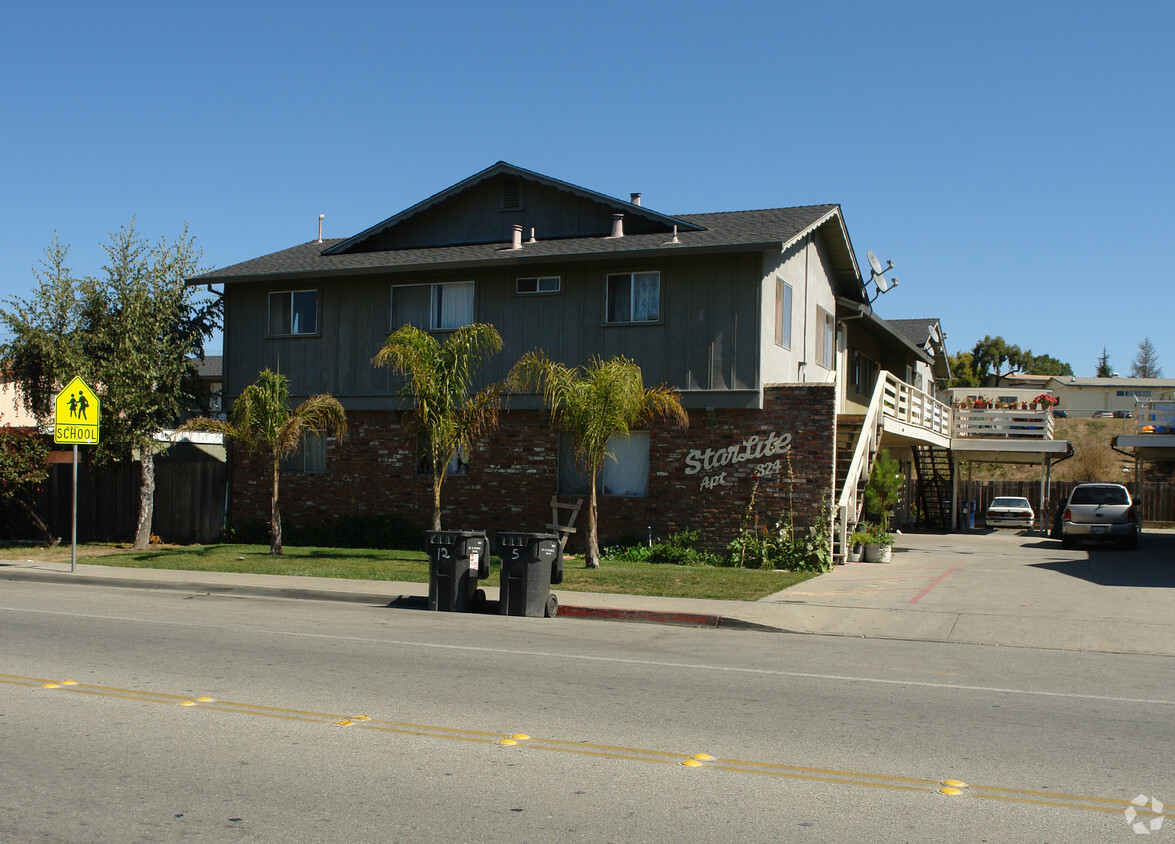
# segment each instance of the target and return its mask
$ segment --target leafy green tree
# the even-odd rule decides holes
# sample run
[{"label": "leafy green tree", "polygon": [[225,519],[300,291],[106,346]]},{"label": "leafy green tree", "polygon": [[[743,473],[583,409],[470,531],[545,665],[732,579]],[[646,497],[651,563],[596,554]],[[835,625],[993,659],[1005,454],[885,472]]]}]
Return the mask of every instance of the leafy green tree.
[{"label": "leafy green tree", "polygon": [[138,456],[140,463],[140,503],[133,547],[143,549],[149,544],[154,499],[156,435],[172,425],[191,400],[189,385],[206,341],[220,324],[221,300],[204,295],[184,282],[199,272],[199,252],[187,229],[173,243],[164,238],[152,245],[139,237],[132,220],[102,245],[108,259],[100,275],[77,279],[67,265],[68,248],[55,237],[36,276],[38,285],[29,299],[12,298],[0,310],[0,320],[9,330],[13,339],[0,348],[15,375],[24,404],[44,422],[52,418],[55,393],[75,375],[83,378],[101,398],[101,441],[91,457],[98,463]]},{"label": "leafy green tree", "polygon": [[1021,350],[1019,346],[1007,343],[1001,336],[993,337],[985,335],[984,339],[978,342],[972,352],[975,369],[980,381],[990,376],[995,376],[995,386],[998,386],[1002,378],[1015,373],[1025,371],[1032,365],[1033,356],[1030,350]]},{"label": "leafy green tree", "polygon": [[0,501],[12,501],[25,512],[50,545],[56,545],[58,540],[53,537],[48,527],[29,500],[27,495],[30,485],[42,483],[47,479],[49,473],[47,460],[49,448],[41,436],[17,431],[10,428],[0,428]]},{"label": "leafy green tree", "polygon": [[980,383],[974,364],[974,358],[971,352],[962,351],[949,356],[949,366],[952,378],[948,384],[952,387],[978,387]]},{"label": "leafy green tree", "polygon": [[1025,374],[1056,376],[1071,376],[1075,374],[1069,364],[1061,361],[1049,355],[1034,355],[1029,366],[1024,369]]},{"label": "leafy green tree", "polygon": [[606,360],[593,356],[584,367],[569,367],[553,361],[541,349],[525,354],[511,370],[507,383],[515,390],[541,389],[545,404],[550,411],[552,424],[561,429],[573,443],[577,462],[589,476],[590,489],[586,565],[591,568],[599,567],[599,554],[597,524],[597,480],[609,454],[608,443],[614,435],[627,434],[632,426],[662,418],[688,427],[688,417],[675,390],[665,386],[645,388],[640,367],[634,362],[621,356]]},{"label": "leafy green tree", "polygon": [[1139,343],[1138,350],[1131,367],[1131,376],[1141,378],[1162,378],[1162,371],[1158,364],[1158,360],[1156,350],[1148,337]]},{"label": "leafy green tree", "polygon": [[1106,378],[1113,377],[1113,371],[1108,353],[1104,346],[1103,351],[1099,357],[1096,368],[1095,376],[1101,378]]},{"label": "leafy green tree", "polygon": [[266,369],[261,372],[257,381],[244,389],[234,402],[227,420],[200,417],[184,423],[179,430],[203,431],[223,434],[241,444],[249,455],[259,451],[268,459],[271,471],[271,554],[282,555],[282,530],[279,503],[279,485],[281,462],[296,452],[306,436],[333,432],[340,442],[345,439],[347,431],[346,414],[339,401],[329,394],[314,395],[291,410],[290,403],[289,381],[285,376]]},{"label": "leafy green tree", "polygon": [[388,367],[407,378],[401,393],[412,400],[413,406],[404,416],[405,430],[416,444],[426,448],[431,466],[433,499],[432,530],[441,530],[441,495],[448,464],[460,449],[471,449],[474,442],[483,432],[497,426],[502,386],[493,384],[476,393],[472,393],[473,383],[486,359],[502,350],[502,339],[494,326],[476,323],[456,329],[443,343],[413,325],[404,325],[391,334],[373,358],[373,364]]}]

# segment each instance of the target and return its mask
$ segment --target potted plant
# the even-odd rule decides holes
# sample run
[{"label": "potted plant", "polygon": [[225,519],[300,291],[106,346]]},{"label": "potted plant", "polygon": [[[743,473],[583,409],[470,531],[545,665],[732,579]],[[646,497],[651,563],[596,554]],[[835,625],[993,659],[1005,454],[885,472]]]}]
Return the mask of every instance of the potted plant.
[{"label": "potted plant", "polygon": [[870,541],[871,533],[871,526],[863,522],[850,536],[847,557],[847,562],[859,562],[862,558],[866,544]]},{"label": "potted plant", "polygon": [[864,558],[866,562],[887,563],[892,560],[892,547],[894,543],[893,537],[880,525],[876,525],[872,528],[865,546]]}]

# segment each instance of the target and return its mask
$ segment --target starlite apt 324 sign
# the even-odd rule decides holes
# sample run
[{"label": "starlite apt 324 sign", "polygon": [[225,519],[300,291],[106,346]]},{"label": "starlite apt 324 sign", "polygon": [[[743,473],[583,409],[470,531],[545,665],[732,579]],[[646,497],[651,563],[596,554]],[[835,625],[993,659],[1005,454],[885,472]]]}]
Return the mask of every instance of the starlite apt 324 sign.
[{"label": "starlite apt 324 sign", "polygon": [[55,402],[55,421],[54,442],[59,444],[96,445],[99,441],[99,399],[80,377],[74,377],[69,383],[57,396]]}]

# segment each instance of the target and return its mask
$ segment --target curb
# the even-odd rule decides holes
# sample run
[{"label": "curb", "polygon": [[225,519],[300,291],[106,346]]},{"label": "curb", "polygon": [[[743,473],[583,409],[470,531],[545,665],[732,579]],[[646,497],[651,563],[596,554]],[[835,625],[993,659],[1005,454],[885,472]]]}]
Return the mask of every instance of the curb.
[{"label": "curb", "polygon": [[[108,577],[73,573],[37,571],[0,568],[0,579],[4,580],[177,591],[212,595],[331,601],[363,604],[392,608],[426,610],[428,605],[426,597],[417,595],[375,595],[371,593],[255,585],[210,583],[206,581]],[[751,630],[769,632],[789,632],[768,625],[712,614],[567,605],[559,605],[558,616],[570,618],[660,624],[709,629]]]}]

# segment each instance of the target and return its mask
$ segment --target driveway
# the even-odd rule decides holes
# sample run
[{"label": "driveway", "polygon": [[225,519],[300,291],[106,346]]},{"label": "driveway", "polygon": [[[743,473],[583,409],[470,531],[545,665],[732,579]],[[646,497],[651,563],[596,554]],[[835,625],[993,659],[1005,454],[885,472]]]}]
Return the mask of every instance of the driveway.
[{"label": "driveway", "polygon": [[852,563],[764,599],[786,613],[789,630],[1084,651],[1175,654],[1175,531],[1145,531],[1137,552],[1093,545],[1065,551],[1057,541],[1015,530],[995,530],[963,534],[909,534],[898,536],[892,564]]}]

